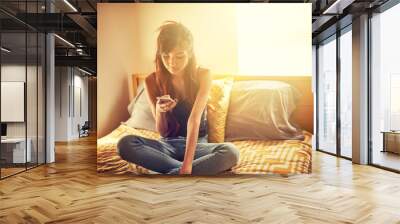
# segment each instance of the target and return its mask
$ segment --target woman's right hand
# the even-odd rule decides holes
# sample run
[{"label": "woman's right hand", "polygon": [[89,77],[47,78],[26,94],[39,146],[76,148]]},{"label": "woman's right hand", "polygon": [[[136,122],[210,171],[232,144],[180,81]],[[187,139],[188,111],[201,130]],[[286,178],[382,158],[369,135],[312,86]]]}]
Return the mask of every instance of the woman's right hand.
[{"label": "woman's right hand", "polygon": [[[157,99],[156,106],[156,112],[163,112],[161,113],[167,112],[173,109],[177,104],[177,101],[179,100],[175,99],[175,100],[170,98],[168,99],[163,99],[164,96],[161,97],[162,98],[158,97]],[[170,95],[165,95],[165,96],[169,96]]]}]

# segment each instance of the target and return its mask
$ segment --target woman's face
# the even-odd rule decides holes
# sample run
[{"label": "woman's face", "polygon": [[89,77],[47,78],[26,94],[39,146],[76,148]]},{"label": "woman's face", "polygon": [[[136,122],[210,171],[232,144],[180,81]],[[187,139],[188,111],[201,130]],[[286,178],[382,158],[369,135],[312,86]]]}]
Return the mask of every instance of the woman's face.
[{"label": "woman's face", "polygon": [[161,55],[162,61],[164,65],[169,72],[174,75],[182,75],[185,68],[189,61],[190,56],[188,51],[185,49],[181,47],[175,47],[174,49],[167,53],[162,53]]}]

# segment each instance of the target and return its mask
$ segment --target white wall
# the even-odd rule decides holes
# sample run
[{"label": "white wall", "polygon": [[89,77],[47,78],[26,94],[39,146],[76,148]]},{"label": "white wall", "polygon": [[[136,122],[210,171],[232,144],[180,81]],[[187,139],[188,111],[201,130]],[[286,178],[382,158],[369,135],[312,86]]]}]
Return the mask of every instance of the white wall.
[{"label": "white wall", "polygon": [[55,70],[55,141],[68,141],[68,123],[69,111],[68,113],[69,104],[68,100],[69,100],[68,92],[69,84],[69,69],[66,67],[56,67]]},{"label": "white wall", "polygon": [[[88,99],[88,77],[82,77],[80,72],[77,70],[75,70],[74,81],[73,85],[75,90],[73,94],[76,94],[73,96],[74,100],[74,106],[72,115],[73,117],[71,125],[72,129],[71,130],[71,134],[74,138],[78,138],[79,136],[78,130],[77,128],[78,124],[83,125],[85,121],[88,121],[88,104],[89,106]],[[76,73],[79,72],[78,74]]]},{"label": "white wall", "polygon": [[235,4],[236,16],[236,28],[237,43],[233,46],[237,48],[238,66],[237,74],[288,76],[298,76],[302,75],[311,76],[312,53],[311,48],[312,44],[311,35],[311,4]]},{"label": "white wall", "polygon": [[[69,67],[56,67],[55,96],[55,121],[56,125],[55,141],[67,141],[79,138],[78,128],[78,124],[83,125],[88,119],[88,78],[82,76],[83,74],[77,69]],[[79,106],[81,105],[82,112],[80,113]]]}]

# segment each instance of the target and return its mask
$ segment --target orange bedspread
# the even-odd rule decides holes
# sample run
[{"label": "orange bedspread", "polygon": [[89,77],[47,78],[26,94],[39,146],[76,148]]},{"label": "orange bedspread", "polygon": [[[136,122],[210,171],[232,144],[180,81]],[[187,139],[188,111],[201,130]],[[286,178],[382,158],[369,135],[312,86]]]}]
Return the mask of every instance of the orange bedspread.
[{"label": "orange bedspread", "polygon": [[[238,165],[232,168],[232,172],[238,174],[266,174],[270,173],[277,174],[289,174],[310,173],[312,162],[311,133],[305,132],[305,141],[295,140],[253,141],[233,141],[240,151],[240,159]],[[144,137],[155,139],[161,137],[156,133],[151,131],[136,129],[121,124],[119,127],[103,138],[98,139],[97,146],[97,168],[98,172],[110,172],[120,174],[124,173],[149,174],[148,170],[135,164],[130,163],[125,161],[120,158],[116,151],[117,142],[124,136],[132,134]]]}]

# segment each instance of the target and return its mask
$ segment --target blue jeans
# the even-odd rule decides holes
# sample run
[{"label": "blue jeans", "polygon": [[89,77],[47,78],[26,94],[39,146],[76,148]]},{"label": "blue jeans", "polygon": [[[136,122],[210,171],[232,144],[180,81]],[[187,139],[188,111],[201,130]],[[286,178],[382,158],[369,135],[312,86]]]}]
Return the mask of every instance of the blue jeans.
[{"label": "blue jeans", "polygon": [[[186,137],[162,138],[159,140],[150,139],[134,135],[128,135],[119,140],[117,147],[118,152],[121,158],[129,162],[134,163],[148,169],[159,173],[168,174],[178,174],[184,158],[185,153],[186,141]],[[213,175],[227,170],[236,165],[239,159],[239,150],[231,143],[207,143],[207,137],[201,137],[197,142],[194,158],[192,165],[192,175]]]}]

